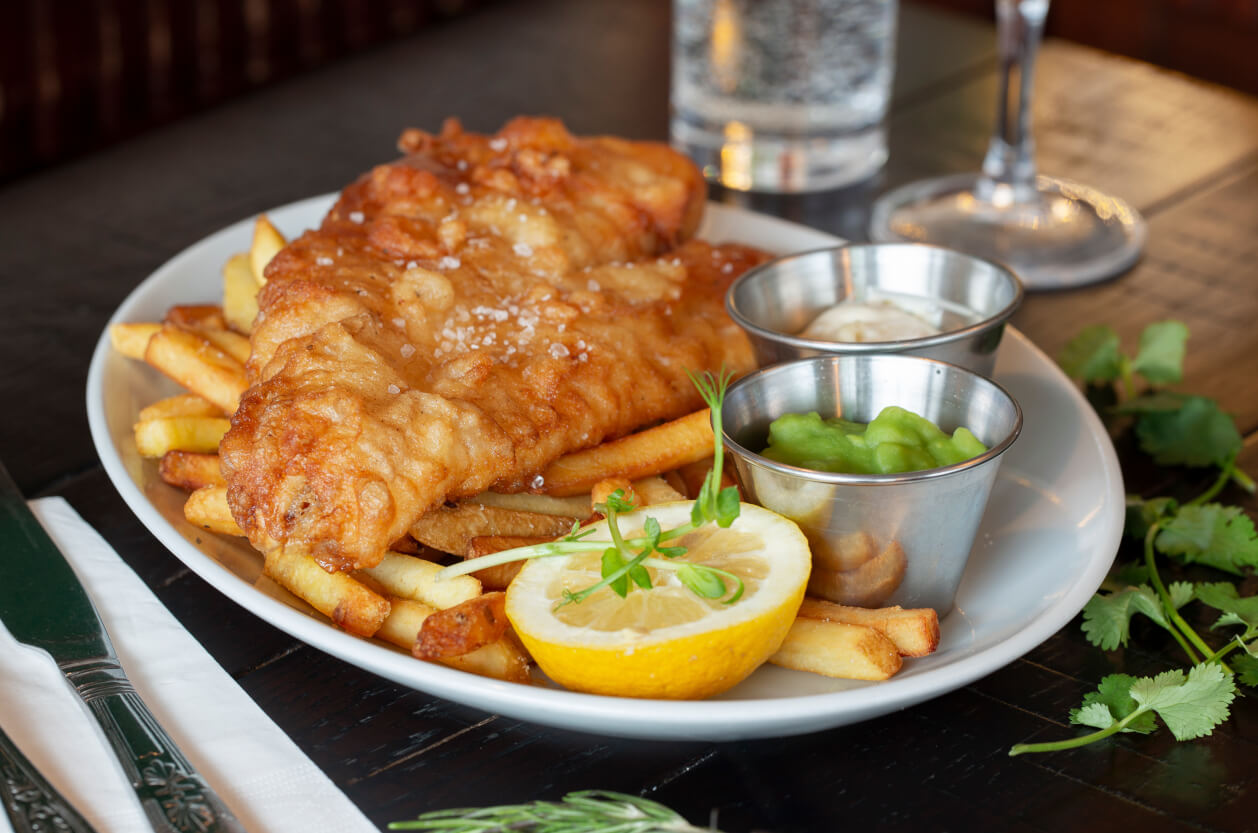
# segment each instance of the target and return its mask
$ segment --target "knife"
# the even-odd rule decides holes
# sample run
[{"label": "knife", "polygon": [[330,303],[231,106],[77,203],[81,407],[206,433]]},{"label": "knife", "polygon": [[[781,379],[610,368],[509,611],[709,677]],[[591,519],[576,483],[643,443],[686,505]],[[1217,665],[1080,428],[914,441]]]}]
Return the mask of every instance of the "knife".
[{"label": "knife", "polygon": [[99,724],[124,770],[153,829],[159,833],[244,833],[243,827],[175,745],[144,704],[121,667],[107,633],[87,593],[67,561],[34,516],[4,466],[0,462],[0,620],[19,642],[47,651]]},{"label": "knife", "polygon": [[11,824],[15,833],[95,833],[94,828],[78,812],[63,795],[59,793],[17,747],[0,727],[0,782],[4,790],[2,797]]}]

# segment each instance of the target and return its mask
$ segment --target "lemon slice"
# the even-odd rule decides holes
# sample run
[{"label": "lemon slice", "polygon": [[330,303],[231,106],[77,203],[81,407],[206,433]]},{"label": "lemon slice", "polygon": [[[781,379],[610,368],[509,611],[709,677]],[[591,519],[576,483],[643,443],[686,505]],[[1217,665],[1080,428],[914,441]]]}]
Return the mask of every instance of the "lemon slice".
[{"label": "lemon slice", "polygon": [[[742,503],[739,518],[726,530],[711,523],[667,544],[686,546],[685,560],[729,571],[743,580],[746,590],[734,603],[702,598],[683,585],[672,570],[650,568],[653,587],[648,590],[633,588],[624,599],[604,587],[580,602],[555,607],[567,590],[579,591],[601,580],[601,554],[610,538],[605,522],[593,525],[590,540],[604,542],[587,552],[529,560],[507,590],[506,615],[541,669],[556,682],[576,691],[640,698],[695,699],[711,696],[738,684],[780,647],[802,601],[812,563],[807,542],[795,523],[758,506]],[[692,501],[656,505],[619,517],[625,538],[639,536],[646,517],[654,517],[665,531],[685,524],[690,518]]]}]

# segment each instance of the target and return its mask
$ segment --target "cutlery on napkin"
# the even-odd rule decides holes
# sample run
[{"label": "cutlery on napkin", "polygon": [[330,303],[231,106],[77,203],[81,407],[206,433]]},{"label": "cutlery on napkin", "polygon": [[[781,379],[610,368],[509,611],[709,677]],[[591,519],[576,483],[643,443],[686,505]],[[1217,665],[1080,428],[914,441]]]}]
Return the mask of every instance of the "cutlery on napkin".
[{"label": "cutlery on napkin", "polygon": [[[90,594],[133,684],[178,745],[251,833],[324,830],[351,833],[377,830],[334,784],[289,739],[207,653],[98,534],[61,498],[31,501],[31,509],[67,559]],[[49,781],[65,795],[101,833],[129,833],[151,829],[101,731],[48,655],[20,644],[0,626],[0,723]],[[0,832],[8,824],[0,817]]]}]

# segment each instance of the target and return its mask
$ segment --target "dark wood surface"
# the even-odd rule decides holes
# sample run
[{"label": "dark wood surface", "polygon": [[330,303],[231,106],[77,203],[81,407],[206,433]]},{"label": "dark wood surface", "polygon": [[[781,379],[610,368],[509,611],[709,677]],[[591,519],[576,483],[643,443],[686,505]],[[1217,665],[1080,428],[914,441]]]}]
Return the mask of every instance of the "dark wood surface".
[{"label": "dark wood surface", "polygon": [[[657,798],[703,824],[714,811],[726,831],[939,830],[1038,830],[1244,831],[1258,828],[1258,713],[1252,697],[1237,701],[1231,722],[1203,741],[1177,745],[1167,733],[1121,738],[1070,753],[1008,759],[1010,744],[1072,735],[1065,715],[1108,672],[1151,673],[1179,660],[1153,633],[1140,627],[1139,646],[1107,655],[1086,644],[1076,621],[1023,658],[978,682],[914,708],[860,724],[800,737],[720,744],[629,741],[546,728],[478,711],[396,686],[294,641],[216,593],[169,554],[127,510],[104,475],[88,436],[83,400],[89,355],[109,315],[135,285],[176,252],[224,225],[290,200],[338,188],[375,162],[388,159],[402,126],[436,127],[446,115],[459,115],[471,129],[491,129],[520,112],[561,115],[575,131],[664,139],[667,130],[668,8],[663,0],[617,3],[549,0],[493,5],[396,43],[299,77],[77,161],[10,183],[0,191],[0,284],[7,323],[0,331],[0,455],[27,495],[63,494],[96,526],[209,651],[373,821],[382,824],[435,808],[557,797],[573,789],[613,789]],[[1123,195],[1144,211],[1150,222],[1149,251],[1132,272],[1094,288],[1030,296],[1014,322],[1051,355],[1085,323],[1111,323],[1131,345],[1144,324],[1173,315],[1191,325],[1187,388],[1218,398],[1250,439],[1244,461],[1258,470],[1258,122],[1258,100],[1091,49],[1053,41],[1044,48],[1037,78],[1037,133],[1041,169]],[[876,182],[838,192],[793,199],[724,197],[860,239],[871,197],[891,184],[977,166],[990,128],[994,96],[994,33],[981,23],[905,5],[888,167]],[[1136,460],[1129,489],[1169,487]]]}]

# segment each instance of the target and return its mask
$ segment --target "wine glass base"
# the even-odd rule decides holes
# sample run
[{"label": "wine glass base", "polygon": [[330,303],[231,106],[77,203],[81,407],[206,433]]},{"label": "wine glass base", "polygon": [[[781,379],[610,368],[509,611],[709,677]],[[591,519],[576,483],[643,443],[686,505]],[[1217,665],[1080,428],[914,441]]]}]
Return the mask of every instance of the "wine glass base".
[{"label": "wine glass base", "polygon": [[992,183],[980,174],[970,173],[916,182],[890,191],[874,203],[869,230],[874,241],[914,241],[944,246],[1003,263],[1015,271],[1029,289],[1069,288],[1097,282],[1121,273],[1139,258],[1148,232],[1142,216],[1127,203],[1078,183],[1042,176],[1036,178],[1034,191],[1016,195],[1013,186]]}]

